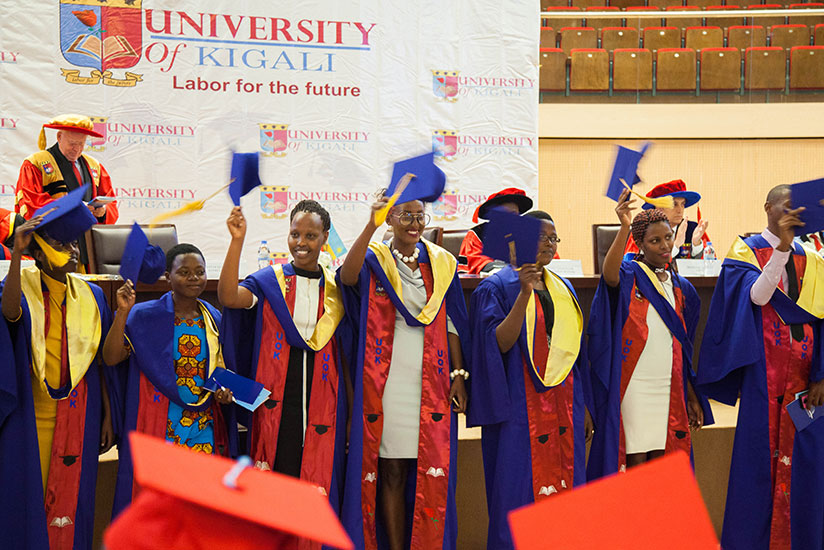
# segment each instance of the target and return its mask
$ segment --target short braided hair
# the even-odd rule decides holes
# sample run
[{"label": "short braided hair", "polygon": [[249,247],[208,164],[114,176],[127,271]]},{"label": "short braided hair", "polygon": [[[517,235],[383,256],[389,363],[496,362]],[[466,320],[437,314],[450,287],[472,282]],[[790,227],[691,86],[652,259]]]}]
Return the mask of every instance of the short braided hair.
[{"label": "short braided hair", "polygon": [[660,209],[651,209],[649,210],[643,210],[636,215],[631,224],[631,233],[634,241],[639,248],[650,225],[660,222],[665,222],[669,224],[668,216]]},{"label": "short braided hair", "polygon": [[329,231],[331,227],[331,220],[329,212],[319,203],[316,200],[306,199],[297,203],[292,210],[290,214],[290,222],[292,221],[296,214],[300,212],[313,213],[319,215],[322,223],[323,231]]}]

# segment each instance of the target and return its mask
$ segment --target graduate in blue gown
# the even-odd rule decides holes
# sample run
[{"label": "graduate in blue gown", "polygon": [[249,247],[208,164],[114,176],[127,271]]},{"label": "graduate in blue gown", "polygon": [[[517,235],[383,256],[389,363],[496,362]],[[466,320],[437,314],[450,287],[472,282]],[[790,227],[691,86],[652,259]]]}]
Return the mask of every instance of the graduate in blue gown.
[{"label": "graduate in blue gown", "polygon": [[585,483],[585,440],[592,431],[584,401],[589,395],[589,383],[583,343],[583,319],[576,295],[569,282],[546,269],[557,252],[558,237],[554,223],[547,213],[536,211],[525,214],[542,220],[536,264],[525,264],[517,271],[509,266],[482,281],[472,296],[470,310],[471,337],[480,347],[473,356],[471,388],[473,399],[467,412],[467,425],[482,426],[482,443],[487,499],[490,518],[487,542],[488,549],[514,548],[506,517],[511,510]]},{"label": "graduate in blue gown", "polygon": [[816,407],[824,405],[824,339],[821,334],[824,314],[824,263],[820,256],[793,243],[794,228],[802,224],[798,217],[802,209],[790,210],[790,186],[782,185],[771,190],[764,205],[769,224],[762,234],[736,240],[725,260],[714,291],[701,349],[698,376],[699,388],[712,398],[733,406],[740,397],[721,544],[726,550],[788,548],[799,549],[824,548],[824,423],[819,419],[798,433],[785,408],[801,391],[809,390],[808,403]]}]

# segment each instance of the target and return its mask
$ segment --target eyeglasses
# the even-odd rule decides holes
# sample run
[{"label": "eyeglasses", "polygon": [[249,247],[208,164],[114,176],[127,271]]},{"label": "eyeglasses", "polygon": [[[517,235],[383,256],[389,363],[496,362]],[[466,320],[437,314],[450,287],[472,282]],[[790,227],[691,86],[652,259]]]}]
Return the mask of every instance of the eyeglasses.
[{"label": "eyeglasses", "polygon": [[400,214],[396,214],[395,216],[400,224],[402,226],[406,227],[412,225],[413,221],[417,222],[420,226],[427,226],[431,219],[429,214],[424,213],[414,214],[407,212],[403,212]]},{"label": "eyeglasses", "polygon": [[561,242],[561,239],[556,236],[549,236],[545,234],[541,233],[538,238],[540,242],[544,243],[548,242],[553,244],[557,244]]}]

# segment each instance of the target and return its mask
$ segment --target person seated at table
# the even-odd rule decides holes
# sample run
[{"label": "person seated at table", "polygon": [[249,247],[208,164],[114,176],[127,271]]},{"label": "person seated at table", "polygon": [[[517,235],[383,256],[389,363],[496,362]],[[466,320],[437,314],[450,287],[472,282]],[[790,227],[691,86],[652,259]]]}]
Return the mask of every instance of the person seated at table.
[{"label": "person seated at table", "polygon": [[[479,274],[502,268],[505,264],[483,255],[483,238],[486,221],[475,226],[468,231],[460,247],[458,271],[465,274]],[[489,196],[486,201],[477,207],[473,215],[473,222],[478,223],[480,218],[486,220],[489,212],[493,208],[502,208],[513,213],[522,214],[529,210],[533,204],[532,198],[527,197],[524,190],[512,187],[503,189]]]},{"label": "person seated at table", "polygon": [[[706,231],[709,221],[701,219],[700,208],[698,212],[698,222],[690,221],[685,214],[685,209],[698,203],[702,197],[699,193],[687,190],[684,182],[679,179],[657,185],[645,195],[649,198],[672,196],[674,201],[674,208],[660,208],[666,213],[669,224],[674,233],[672,254],[672,258],[699,259],[703,257],[704,245],[710,241]],[[632,260],[638,252],[638,247],[631,234],[625,246],[624,255],[624,260]],[[648,210],[654,207],[648,203],[644,203],[642,208]]]}]

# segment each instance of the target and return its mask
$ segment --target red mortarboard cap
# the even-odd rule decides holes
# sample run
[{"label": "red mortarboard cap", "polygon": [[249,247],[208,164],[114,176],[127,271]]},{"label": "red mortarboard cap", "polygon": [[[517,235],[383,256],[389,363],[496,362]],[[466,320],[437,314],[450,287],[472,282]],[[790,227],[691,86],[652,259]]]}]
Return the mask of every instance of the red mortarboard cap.
[{"label": "red mortarboard cap", "polygon": [[139,224],[135,222],[125,245],[120,266],[119,273],[124,280],[131,280],[135,285],[138,281],[148,284],[152,284],[157,281],[164,272],[166,265],[164,252],[160,247],[151,245]]},{"label": "red mortarboard cap", "polygon": [[[515,548],[519,550],[543,549],[548,547],[547,536],[551,530],[553,548],[560,550],[601,550],[607,548],[617,550],[655,549],[666,548],[670,550],[719,550],[719,543],[705,507],[686,454],[679,451],[619,474],[594,482],[576,490],[551,497],[541,502],[510,512],[509,521]],[[593,527],[593,518],[597,518],[597,526]]]},{"label": "red mortarboard cap", "polygon": [[510,202],[514,203],[518,206],[520,215],[529,210],[533,206],[533,202],[531,198],[527,197],[524,190],[517,188],[506,188],[491,195],[481,204],[477,207],[473,215],[473,222],[476,223],[481,219],[489,219],[487,215],[490,209],[501,204]]},{"label": "red mortarboard cap", "polygon": [[630,187],[641,181],[637,173],[638,165],[651,143],[645,142],[639,152],[622,146],[618,146],[616,158],[606,192],[606,196],[614,201],[618,200],[624,188],[622,180]]},{"label": "red mortarboard cap", "polygon": [[77,114],[64,114],[54,118],[49,122],[43,125],[38,137],[38,148],[43,151],[46,147],[46,139],[44,129],[48,128],[82,133],[93,137],[102,138],[103,135],[95,131],[93,122],[89,117]]},{"label": "red mortarboard cap", "polygon": [[800,227],[795,227],[795,234],[799,236],[812,233],[815,233],[824,229],[824,179],[819,179],[795,184],[790,186],[790,200],[793,209],[805,206],[805,210],[799,216],[805,225]]},{"label": "red mortarboard cap", "polygon": [[[684,181],[678,179],[672,181],[660,184],[652,188],[646,195],[646,197],[655,198],[666,196],[671,196],[674,198],[685,198],[685,207],[689,207],[700,201],[701,195],[696,192],[686,190],[686,185]],[[651,209],[655,207],[648,203],[644,203],[641,208],[647,209]]]},{"label": "red mortarboard cap", "polygon": [[259,173],[259,153],[256,152],[252,153],[233,153],[230,177],[229,194],[235,207],[240,205],[240,198],[261,184]]},{"label": "red mortarboard cap", "polygon": [[[539,238],[542,224],[542,220],[534,217],[517,215],[500,208],[494,208],[488,212],[489,221],[484,229],[483,250],[483,255],[509,263],[516,267],[536,262]],[[512,261],[511,254],[513,250],[516,258],[515,264]]]},{"label": "red mortarboard cap", "polygon": [[446,178],[444,172],[434,164],[434,152],[425,154],[400,161],[394,164],[391,182],[385,193],[387,197],[391,197],[395,192],[399,182],[408,172],[415,176],[402,191],[395,204],[400,204],[415,200],[419,200],[425,203],[435,202],[443,194]]},{"label": "red mortarboard cap", "polygon": [[61,197],[49,202],[34,212],[33,216],[44,215],[42,222],[37,227],[38,232],[42,231],[54,239],[64,243],[75,241],[92,226],[96,224],[97,220],[89,210],[83,199],[87,186],[82,186]]},{"label": "red mortarboard cap", "polygon": [[309,539],[334,548],[350,550],[353,546],[326,498],[313,485],[285,475],[248,468],[243,469],[236,481],[237,488],[229,488],[222,479],[237,464],[229,459],[194,452],[146,435],[133,432],[129,434],[132,450],[135,478],[141,489],[137,499],[109,526],[103,538],[107,550],[169,550],[183,548],[194,550],[218,548],[229,550],[254,550],[296,547],[297,537]]}]

